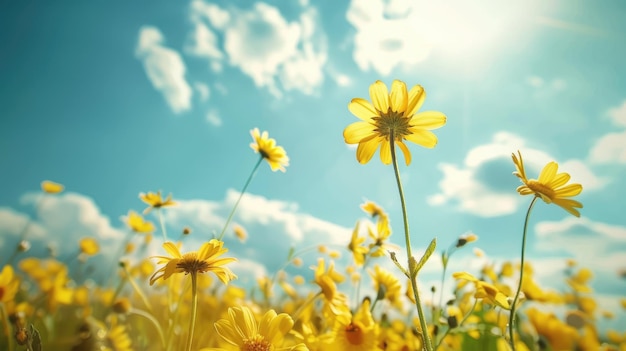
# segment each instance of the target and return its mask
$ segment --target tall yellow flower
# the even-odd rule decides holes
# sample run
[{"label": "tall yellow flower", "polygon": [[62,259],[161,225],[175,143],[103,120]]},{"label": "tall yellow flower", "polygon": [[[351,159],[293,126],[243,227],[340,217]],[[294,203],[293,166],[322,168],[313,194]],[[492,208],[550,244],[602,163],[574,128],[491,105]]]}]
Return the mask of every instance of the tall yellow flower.
[{"label": "tall yellow flower", "polygon": [[582,189],[582,185],[578,184],[571,184],[565,185],[570,179],[569,173],[557,173],[559,165],[555,162],[551,162],[546,165],[541,172],[538,179],[527,179],[521,154],[518,150],[519,157],[512,153],[512,158],[517,170],[513,174],[517,176],[524,184],[518,187],[517,190],[521,195],[534,195],[541,198],[545,202],[549,204],[553,203],[559,206],[576,217],[580,217],[580,212],[575,208],[583,208],[583,205],[579,202],[568,198],[575,196],[581,193]]},{"label": "tall yellow flower", "polygon": [[416,84],[408,93],[405,83],[399,80],[394,80],[389,94],[386,84],[378,80],[370,86],[369,90],[372,103],[362,98],[355,98],[349,103],[348,108],[355,116],[362,120],[351,124],[345,128],[343,133],[346,144],[358,144],[356,156],[358,161],[363,164],[368,163],[380,145],[380,155],[383,163],[388,164],[392,163],[390,141],[390,137],[403,152],[407,166],[411,161],[411,154],[403,140],[407,140],[428,148],[433,148],[437,143],[437,137],[430,130],[442,127],[446,122],[446,117],[442,112],[430,111],[417,113],[424,102],[426,94],[422,86]]},{"label": "tall yellow flower", "polygon": [[139,198],[144,202],[149,205],[143,212],[145,214],[149,213],[154,207],[158,209],[162,207],[167,207],[176,205],[176,202],[172,200],[172,196],[173,195],[169,194],[164,201],[161,195],[161,190],[157,193],[150,192],[146,193],[140,193]]},{"label": "tall yellow flower", "polygon": [[218,258],[229,250],[223,248],[223,242],[214,239],[203,244],[198,252],[192,252],[181,254],[177,246],[171,242],[163,243],[163,247],[172,257],[160,256],[154,256],[159,259],[158,264],[167,263],[154,273],[150,279],[150,285],[154,284],[155,281],[162,278],[164,280],[168,279],[172,274],[177,273],[193,274],[198,273],[212,272],[225,284],[238,277],[228,268],[223,266],[231,262],[236,261],[236,258]]},{"label": "tall yellow flower", "polygon": [[[244,351],[266,351],[281,350],[308,351],[308,348],[303,344],[299,344],[292,346],[283,347],[285,337],[291,330],[294,324],[293,320],[288,314],[284,313],[277,314],[273,309],[266,312],[258,323],[250,309],[245,306],[228,308],[228,318],[219,320],[215,324],[216,331],[224,341]],[[211,350],[220,350],[222,349],[209,348],[202,351]]]},{"label": "tall yellow flower", "polygon": [[261,134],[258,128],[255,128],[250,132],[254,142],[249,145],[255,152],[260,153],[263,158],[266,159],[273,171],[279,170],[283,172],[286,171],[285,167],[289,165],[289,159],[283,147],[276,145],[275,139],[269,138],[267,130]]}]

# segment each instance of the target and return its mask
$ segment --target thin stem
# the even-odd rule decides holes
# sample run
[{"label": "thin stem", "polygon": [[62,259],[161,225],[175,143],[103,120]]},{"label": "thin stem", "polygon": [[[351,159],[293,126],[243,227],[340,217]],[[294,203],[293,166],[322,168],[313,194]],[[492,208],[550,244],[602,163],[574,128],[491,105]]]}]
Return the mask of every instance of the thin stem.
[{"label": "thin stem", "polygon": [[124,271],[126,276],[126,280],[129,282],[144,304],[148,309],[150,313],[153,313],[153,309],[149,301],[146,296],[141,289],[134,280],[131,275],[126,264],[122,264],[122,267]]},{"label": "thin stem", "polygon": [[192,301],[191,318],[189,328],[189,333],[187,343],[187,351],[191,351],[192,347],[193,337],[195,328],[197,311],[198,298],[197,293],[197,272],[194,271],[190,272],[192,284]]},{"label": "thin stem", "polygon": [[515,351],[514,332],[515,311],[520,292],[522,287],[524,272],[525,248],[526,243],[527,231],[528,224],[531,211],[538,197],[536,195],[531,202],[527,211],[524,224],[521,250],[520,275],[519,281],[516,293],[512,302],[511,306],[511,310],[509,318],[509,341],[513,351]]},{"label": "thin stem", "polygon": [[133,308],[130,311],[130,313],[143,317],[150,321],[155,327],[159,335],[162,346],[164,347],[166,346],[164,334],[162,329],[157,320],[151,314],[139,309]]},{"label": "thin stem", "polygon": [[[400,197],[402,210],[407,254],[407,258],[410,262],[412,255],[411,249],[409,229],[408,219],[402,185],[398,168],[398,164],[396,156],[395,149],[393,130],[391,130],[389,138],[392,161],[396,180]],[[418,291],[416,280],[410,277],[417,309],[423,339],[426,350],[431,351],[433,350],[427,326]],[[410,276],[413,272],[408,272]],[[410,268],[410,263],[409,264],[409,270]]]},{"label": "thin stem", "polygon": [[167,236],[166,227],[165,227],[162,213],[161,208],[157,208],[157,212],[164,240],[165,241],[167,241]]},{"label": "thin stem", "polygon": [[292,318],[295,323],[298,319],[299,319],[300,315],[308,305],[314,302],[317,298],[323,294],[322,290],[316,294],[312,296],[303,303],[300,306],[292,315]]},{"label": "thin stem", "polygon": [[255,165],[246,182],[241,192],[239,197],[230,213],[220,234],[217,240],[221,240],[224,236],[226,230],[235,212],[238,205],[246,191],[258,168],[264,157],[261,155],[259,159]]},{"label": "thin stem", "polygon": [[8,341],[8,350],[12,351],[12,350],[16,349],[13,341],[13,337],[11,334],[11,324],[9,320],[9,317],[5,308],[4,302],[0,302],[0,311],[2,314],[2,318],[5,325],[5,329]]}]

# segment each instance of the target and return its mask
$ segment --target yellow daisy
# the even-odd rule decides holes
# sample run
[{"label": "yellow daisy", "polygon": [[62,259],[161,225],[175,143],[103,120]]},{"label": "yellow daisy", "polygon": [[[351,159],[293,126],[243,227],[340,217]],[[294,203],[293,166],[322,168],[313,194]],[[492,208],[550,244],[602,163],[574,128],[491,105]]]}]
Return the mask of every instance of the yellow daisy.
[{"label": "yellow daisy", "polygon": [[472,275],[466,272],[458,272],[453,274],[453,278],[458,279],[466,280],[474,283],[476,289],[474,297],[478,299],[483,299],[493,305],[499,306],[505,309],[510,309],[511,307],[508,301],[508,297],[492,284],[479,280]]},{"label": "yellow daisy", "polygon": [[376,265],[374,270],[369,270],[369,273],[374,283],[374,288],[378,293],[380,298],[386,299],[395,307],[401,308],[402,306],[401,297],[401,285],[398,279],[390,272],[382,268],[378,265]]},{"label": "yellow daisy", "polygon": [[352,252],[355,264],[358,266],[362,266],[365,261],[365,257],[369,251],[368,247],[362,245],[366,238],[358,236],[359,228],[359,224],[358,221],[352,233],[351,240],[347,248]]},{"label": "yellow daisy", "polygon": [[13,301],[19,287],[19,281],[17,277],[14,273],[13,267],[10,265],[5,265],[0,272],[0,303]]},{"label": "yellow daisy", "polygon": [[199,273],[212,272],[225,284],[237,277],[230,269],[222,266],[231,262],[236,261],[236,258],[217,258],[229,250],[223,248],[223,242],[214,239],[203,244],[198,252],[192,252],[181,254],[177,246],[171,242],[163,243],[163,247],[172,257],[160,256],[154,256],[159,259],[158,264],[167,263],[154,273],[150,279],[150,285],[154,284],[155,280],[161,279],[165,280],[175,273]]},{"label": "yellow daisy", "polygon": [[276,145],[275,139],[269,138],[267,130],[261,134],[258,128],[255,128],[250,132],[254,142],[249,145],[255,152],[260,153],[263,158],[266,159],[273,171],[279,170],[283,172],[286,171],[285,167],[289,165],[289,159],[283,147]]},{"label": "yellow daisy", "polygon": [[154,232],[155,228],[153,223],[144,219],[141,215],[134,211],[130,210],[126,219],[127,226],[134,232],[139,233],[149,233]]},{"label": "yellow daisy", "polygon": [[144,202],[149,205],[143,212],[145,214],[149,213],[153,208],[157,208],[172,206],[176,205],[176,202],[172,200],[172,196],[170,193],[164,201],[161,195],[161,190],[157,193],[148,192],[147,194],[143,193],[139,193],[139,198]]},{"label": "yellow daisy", "polygon": [[80,252],[84,254],[89,256],[97,254],[100,250],[99,244],[98,243],[96,239],[91,237],[87,237],[85,238],[81,238],[79,242]]},{"label": "yellow daisy", "polygon": [[417,113],[424,102],[426,94],[422,86],[416,84],[408,93],[405,83],[399,80],[393,80],[390,94],[386,86],[382,81],[377,81],[371,85],[369,90],[372,103],[362,98],[355,98],[349,103],[348,108],[355,116],[362,120],[351,124],[344,129],[343,133],[346,144],[358,144],[356,156],[358,161],[363,164],[368,163],[380,145],[381,146],[380,155],[383,163],[388,164],[392,163],[390,137],[403,152],[407,166],[411,161],[411,155],[403,140],[407,140],[428,148],[433,148],[437,143],[437,137],[430,130],[442,127],[446,122],[446,117],[442,112],[430,111]]},{"label": "yellow daisy", "polygon": [[517,190],[521,195],[529,195],[533,194],[543,200],[548,204],[553,203],[559,206],[576,217],[580,217],[580,212],[575,208],[581,208],[584,206],[579,202],[568,198],[575,196],[581,193],[582,189],[582,185],[578,184],[571,184],[565,185],[570,179],[569,173],[557,173],[559,165],[555,162],[551,162],[546,165],[541,172],[538,179],[527,179],[521,154],[518,150],[519,159],[515,154],[512,154],[513,161],[516,167],[516,171],[512,173],[517,176],[525,184],[518,187]]},{"label": "yellow daisy", "polygon": [[[218,335],[228,343],[239,348],[241,350],[256,350],[260,351],[281,350],[306,351],[309,349],[303,344],[298,344],[294,346],[282,347],[285,337],[291,330],[294,324],[293,320],[288,314],[284,313],[277,314],[273,309],[266,312],[258,323],[250,309],[245,306],[228,308],[228,318],[219,320],[214,324]],[[205,350],[220,350],[218,349],[202,349]]]},{"label": "yellow daisy", "polygon": [[61,184],[52,181],[46,180],[41,183],[42,192],[43,190],[45,193],[54,194],[62,192],[64,190],[64,186]]},{"label": "yellow daisy", "polygon": [[334,351],[368,351],[381,350],[377,345],[379,330],[379,326],[374,320],[371,314],[369,300],[366,299],[352,318],[346,320],[336,319],[332,335],[328,340],[328,344],[325,350]]}]

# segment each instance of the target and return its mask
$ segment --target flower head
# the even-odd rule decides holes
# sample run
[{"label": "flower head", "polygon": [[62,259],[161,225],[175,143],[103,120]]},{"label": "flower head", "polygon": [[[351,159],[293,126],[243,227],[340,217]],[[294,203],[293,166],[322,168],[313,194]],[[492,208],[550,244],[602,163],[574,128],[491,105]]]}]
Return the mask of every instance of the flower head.
[{"label": "flower head", "polygon": [[513,161],[516,167],[516,171],[512,173],[517,176],[524,184],[518,187],[517,190],[521,195],[529,195],[533,194],[543,200],[548,204],[553,203],[559,206],[576,217],[580,217],[580,212],[575,208],[581,208],[584,206],[579,202],[568,198],[581,194],[582,189],[582,185],[578,184],[566,184],[570,179],[569,173],[557,173],[559,165],[555,162],[551,162],[546,165],[541,172],[538,179],[527,179],[521,154],[518,150],[519,159],[515,154],[512,154]]},{"label": "flower head", "polygon": [[479,280],[472,275],[466,272],[458,272],[453,274],[454,279],[460,279],[469,281],[474,283],[476,289],[474,297],[478,299],[482,298],[483,299],[491,304],[499,306],[505,309],[510,309],[511,307],[509,303],[506,295],[499,290],[493,285],[489,283]]},{"label": "flower head", "polygon": [[264,314],[259,322],[257,322],[251,310],[245,306],[228,308],[228,318],[219,320],[215,324],[216,332],[228,343],[237,347],[241,350],[256,350],[260,351],[283,350],[296,350],[303,351],[308,349],[304,344],[300,344],[289,347],[282,347],[285,337],[291,330],[294,324],[293,320],[288,314],[284,313],[277,314],[274,310],[269,310]]},{"label": "flower head", "polygon": [[158,208],[172,206],[176,205],[176,202],[172,200],[172,196],[170,193],[164,201],[161,195],[161,190],[157,193],[148,192],[147,194],[143,193],[139,193],[139,198],[144,202],[150,206],[144,210],[144,214],[148,213],[154,208]]},{"label": "flower head", "polygon": [[91,237],[88,237],[80,239],[79,244],[80,249],[81,253],[82,253],[89,256],[97,254],[100,250],[100,249],[99,245],[96,239]]},{"label": "flower head", "polygon": [[218,258],[229,250],[223,248],[223,242],[214,239],[203,244],[198,252],[192,252],[181,254],[178,247],[172,242],[163,243],[163,247],[172,257],[160,256],[155,256],[159,259],[158,264],[167,263],[153,274],[150,280],[151,286],[157,280],[162,278],[164,280],[168,279],[172,274],[177,273],[194,274],[199,273],[212,272],[225,284],[237,277],[230,269],[222,266],[231,262],[236,261],[236,258]]},{"label": "flower head", "polygon": [[46,180],[41,183],[42,192],[43,190],[45,193],[54,194],[62,192],[64,190],[64,186],[61,184],[52,181]]},{"label": "flower head", "polygon": [[267,130],[261,134],[258,128],[256,128],[251,131],[251,135],[254,141],[250,146],[255,152],[260,153],[263,158],[266,159],[273,171],[279,170],[283,172],[286,171],[285,167],[289,165],[289,159],[283,147],[276,145],[275,139],[269,138]]},{"label": "flower head", "polygon": [[380,154],[383,164],[390,164],[392,160],[390,141],[391,137],[395,143],[403,152],[407,166],[411,161],[411,154],[403,140],[407,140],[428,148],[433,148],[437,142],[437,138],[430,130],[443,126],[446,122],[446,117],[442,112],[430,111],[417,113],[425,99],[426,95],[422,86],[416,84],[408,93],[405,83],[399,80],[393,80],[390,94],[386,86],[382,81],[377,81],[371,85],[369,90],[372,103],[362,98],[354,98],[348,105],[349,110],[362,121],[353,123],[345,128],[343,133],[346,144],[358,144],[356,156],[358,161],[363,164],[368,163],[380,145]]},{"label": "flower head", "polygon": [[366,238],[358,236],[359,232],[359,224],[358,221],[352,233],[351,240],[347,248],[352,252],[355,264],[358,266],[362,266],[365,261],[365,257],[369,251],[368,247],[362,245]]},{"label": "flower head", "polygon": [[133,232],[140,233],[149,233],[154,232],[155,228],[153,223],[144,219],[141,215],[136,212],[131,210],[128,213],[126,220],[127,225]]},{"label": "flower head", "polygon": [[19,281],[15,275],[12,265],[5,265],[0,272],[0,303],[9,302],[13,300],[18,290],[19,286]]}]

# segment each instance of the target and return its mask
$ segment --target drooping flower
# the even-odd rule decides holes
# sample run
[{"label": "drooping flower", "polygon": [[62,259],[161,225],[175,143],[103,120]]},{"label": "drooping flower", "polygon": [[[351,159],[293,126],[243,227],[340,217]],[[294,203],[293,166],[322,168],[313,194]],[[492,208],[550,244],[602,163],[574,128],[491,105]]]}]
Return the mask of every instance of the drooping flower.
[{"label": "drooping flower", "polygon": [[260,153],[263,158],[267,161],[273,171],[279,170],[283,172],[286,171],[285,167],[289,165],[289,159],[283,147],[276,145],[275,139],[271,138],[270,139],[267,131],[261,133],[257,127],[250,131],[254,142],[249,145],[255,152]]},{"label": "drooping flower", "polygon": [[549,162],[542,170],[538,179],[529,179],[526,177],[525,170],[521,153],[518,150],[518,156],[512,154],[513,161],[516,167],[516,171],[512,173],[522,180],[523,185],[519,186],[517,190],[520,195],[534,195],[541,198],[545,202],[549,204],[553,203],[559,206],[576,217],[580,217],[580,212],[575,208],[583,208],[583,205],[579,202],[568,198],[579,195],[583,188],[581,184],[566,184],[570,179],[569,173],[557,173],[559,165],[555,162]]},{"label": "drooping flower", "polygon": [[381,298],[387,299],[394,307],[402,308],[401,293],[401,285],[397,277],[396,277],[390,272],[376,265],[374,270],[369,270],[370,275],[374,283],[375,292],[377,291]]},{"label": "drooping flower", "polygon": [[387,214],[381,206],[372,201],[367,201],[361,205],[361,209],[368,214],[373,218],[377,218],[381,219],[384,218],[388,218]]},{"label": "drooping flower", "polygon": [[41,189],[46,193],[52,194],[56,194],[61,192],[64,190],[64,186],[61,184],[52,181],[46,180],[41,183]]},{"label": "drooping flower", "polygon": [[511,307],[506,295],[497,288],[492,284],[482,281],[476,278],[472,275],[466,272],[458,272],[453,274],[454,279],[460,279],[469,281],[474,283],[476,291],[474,297],[478,299],[483,299],[491,304],[499,306],[505,309],[510,309]]},{"label": "drooping flower", "polygon": [[173,206],[177,204],[176,202],[172,200],[172,196],[173,195],[169,194],[164,201],[161,195],[161,190],[157,193],[150,192],[146,193],[140,193],[139,198],[144,202],[149,205],[142,213],[147,214],[153,209],[158,209],[162,207],[166,207]]},{"label": "drooping flower", "polygon": [[136,233],[149,233],[154,232],[155,228],[153,223],[144,219],[141,215],[134,211],[130,210],[126,219],[126,223],[131,230]]},{"label": "drooping flower", "polygon": [[392,160],[390,138],[393,138],[394,142],[403,152],[407,166],[411,161],[411,154],[403,140],[407,140],[428,148],[433,148],[437,142],[437,137],[430,130],[443,126],[446,122],[446,117],[442,112],[430,111],[417,113],[424,102],[426,94],[422,86],[416,84],[408,93],[405,83],[399,80],[394,80],[389,94],[386,84],[378,80],[370,86],[369,92],[372,103],[362,98],[355,98],[349,103],[348,108],[360,121],[351,124],[344,129],[343,133],[346,144],[358,144],[356,156],[358,161],[362,164],[368,163],[380,145],[380,154],[383,164],[390,164]]},{"label": "drooping flower", "polygon": [[229,250],[223,248],[223,242],[213,239],[208,242],[204,243],[197,252],[192,252],[181,254],[178,247],[172,242],[163,243],[163,247],[172,257],[160,256],[154,256],[159,259],[158,264],[167,263],[154,273],[150,279],[150,286],[159,279],[167,280],[173,273],[199,273],[212,272],[225,284],[237,277],[231,270],[223,265],[236,261],[236,258],[218,258]]},{"label": "drooping flower", "polygon": [[368,247],[362,245],[366,238],[358,236],[359,228],[359,224],[358,221],[352,233],[351,240],[347,248],[352,252],[355,263],[358,266],[363,266],[365,259],[365,255],[368,253],[369,249]]},{"label": "drooping flower", "polygon": [[[291,330],[294,324],[293,319],[288,314],[284,313],[277,314],[274,310],[267,311],[258,323],[250,309],[244,305],[240,307],[232,307],[228,309],[228,315],[227,319],[221,319],[215,323],[215,328],[219,336],[228,343],[242,350],[250,351],[254,350],[263,351],[281,350],[302,351],[308,351],[308,348],[303,344],[299,344],[292,346],[283,347],[285,337]],[[212,348],[202,350],[222,350]]]}]

